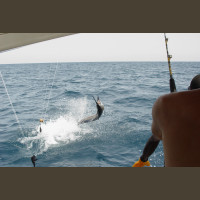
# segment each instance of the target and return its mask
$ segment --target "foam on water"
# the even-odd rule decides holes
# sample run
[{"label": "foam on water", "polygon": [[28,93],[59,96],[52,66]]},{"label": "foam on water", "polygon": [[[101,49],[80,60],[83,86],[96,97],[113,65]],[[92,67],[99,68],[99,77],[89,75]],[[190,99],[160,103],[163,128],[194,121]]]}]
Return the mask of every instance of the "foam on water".
[{"label": "foam on water", "polygon": [[78,122],[83,115],[88,111],[86,110],[90,110],[90,107],[88,107],[88,102],[87,98],[83,98],[79,99],[72,99],[66,102],[65,103],[66,109],[68,110],[66,114],[61,115],[54,119],[51,119],[41,124],[42,132],[40,132],[40,125],[37,125],[34,130],[25,137],[19,139],[18,141],[26,146],[26,149],[37,155],[42,153],[46,151],[50,148],[57,147],[79,140],[86,134],[92,132],[92,129],[87,125],[80,126],[79,127]]}]

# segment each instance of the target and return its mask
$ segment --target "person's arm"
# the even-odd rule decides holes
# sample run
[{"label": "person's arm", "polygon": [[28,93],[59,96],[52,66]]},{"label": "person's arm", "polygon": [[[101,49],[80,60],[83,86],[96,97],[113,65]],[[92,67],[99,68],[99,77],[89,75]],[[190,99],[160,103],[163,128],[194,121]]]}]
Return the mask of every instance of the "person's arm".
[{"label": "person's arm", "polygon": [[141,161],[145,162],[149,160],[148,159],[153,153],[157,147],[160,141],[161,139],[162,141],[162,133],[159,126],[159,120],[157,119],[160,119],[160,100],[157,100],[154,105],[152,109],[152,128],[151,126],[152,131],[152,135],[148,140],[143,151],[143,155],[140,157]]},{"label": "person's arm", "polygon": [[148,140],[143,151],[143,153],[141,157],[140,158],[142,162],[147,162],[149,157],[153,154],[158,145],[160,141],[161,140],[159,140],[156,138],[155,137],[153,134]]},{"label": "person's arm", "polygon": [[137,167],[150,166],[148,159],[153,153],[157,147],[160,141],[161,139],[162,141],[162,133],[159,127],[159,125],[158,120],[160,116],[159,117],[160,109],[160,100],[157,100],[153,107],[152,112],[152,116],[153,120],[152,125],[152,135],[148,140],[144,148],[143,153],[139,160],[133,166],[133,167]]},{"label": "person's arm", "polygon": [[150,161],[149,163],[148,159],[154,152],[158,145],[160,141],[161,140],[157,139],[153,134],[148,140],[144,148],[143,153],[139,160],[140,161],[135,162],[133,166],[134,167],[139,167],[150,166]]}]

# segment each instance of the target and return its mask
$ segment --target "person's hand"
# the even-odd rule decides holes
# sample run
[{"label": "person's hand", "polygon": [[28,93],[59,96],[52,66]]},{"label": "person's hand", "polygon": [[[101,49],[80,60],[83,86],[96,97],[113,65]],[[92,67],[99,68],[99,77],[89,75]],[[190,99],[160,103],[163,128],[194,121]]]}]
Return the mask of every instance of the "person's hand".
[{"label": "person's hand", "polygon": [[140,158],[139,161],[135,162],[132,167],[139,167],[150,166],[150,162],[149,161],[143,162],[142,162]]}]

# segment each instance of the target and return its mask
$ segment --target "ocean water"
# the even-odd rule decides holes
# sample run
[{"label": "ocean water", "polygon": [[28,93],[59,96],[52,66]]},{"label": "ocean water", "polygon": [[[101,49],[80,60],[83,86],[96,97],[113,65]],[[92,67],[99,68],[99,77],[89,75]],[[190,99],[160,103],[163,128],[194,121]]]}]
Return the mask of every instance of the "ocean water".
[{"label": "ocean water", "polygon": [[[167,62],[110,62],[106,63],[54,63],[32,64],[20,64],[0,65],[0,69],[9,95],[7,95],[3,82],[0,77],[0,167],[33,167],[30,158],[34,153],[38,159],[36,167],[131,167],[134,162],[138,160],[141,155],[146,142],[151,135],[151,125],[152,119],[151,112],[153,104],[158,97],[169,92],[169,75]],[[172,64],[172,69],[178,92],[186,90],[191,80],[196,74],[200,73],[200,63],[196,62],[176,62]],[[96,106],[92,96],[99,96],[105,108],[104,112],[99,120],[86,124],[78,125],[77,122],[83,118],[92,115],[96,113]],[[164,162],[162,141],[150,159],[151,167],[162,167]],[[45,120],[42,124],[42,133],[39,132],[40,122],[41,118]],[[9,98],[11,100],[13,107],[10,105]]]}]

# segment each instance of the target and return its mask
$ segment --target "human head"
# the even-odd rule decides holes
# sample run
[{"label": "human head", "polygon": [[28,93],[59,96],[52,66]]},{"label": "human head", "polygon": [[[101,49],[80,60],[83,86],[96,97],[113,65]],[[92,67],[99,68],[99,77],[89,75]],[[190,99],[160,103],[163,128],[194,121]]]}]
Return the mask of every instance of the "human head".
[{"label": "human head", "polygon": [[192,80],[189,87],[188,86],[188,90],[191,90],[200,88],[200,74],[199,74],[195,76]]}]

